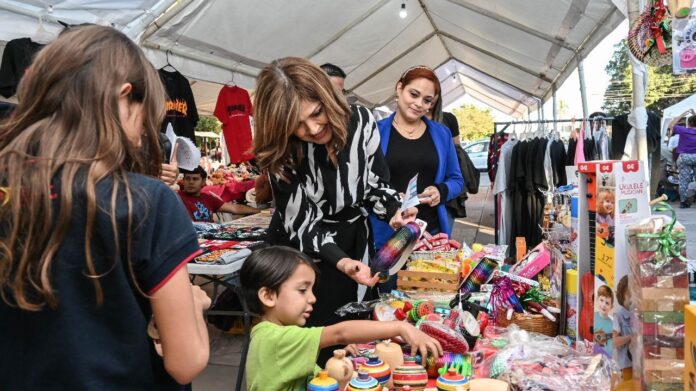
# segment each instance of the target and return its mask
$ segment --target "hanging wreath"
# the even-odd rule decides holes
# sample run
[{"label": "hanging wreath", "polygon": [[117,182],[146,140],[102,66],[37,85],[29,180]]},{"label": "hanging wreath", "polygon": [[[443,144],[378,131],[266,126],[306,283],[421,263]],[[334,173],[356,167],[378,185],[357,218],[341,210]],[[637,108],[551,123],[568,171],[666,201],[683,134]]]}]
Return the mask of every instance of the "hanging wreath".
[{"label": "hanging wreath", "polygon": [[628,39],[628,46],[632,54],[640,61],[648,65],[655,66],[662,66],[671,64],[672,60],[672,56],[671,43],[672,39],[671,22],[671,15],[663,0],[653,0],[634,22],[629,30]]}]

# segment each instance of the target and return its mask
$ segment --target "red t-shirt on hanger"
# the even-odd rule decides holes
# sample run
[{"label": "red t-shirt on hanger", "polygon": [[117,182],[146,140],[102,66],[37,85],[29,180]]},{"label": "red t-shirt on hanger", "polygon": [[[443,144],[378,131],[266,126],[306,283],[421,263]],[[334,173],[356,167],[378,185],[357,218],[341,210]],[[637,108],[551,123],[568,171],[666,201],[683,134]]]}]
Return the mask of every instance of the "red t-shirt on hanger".
[{"label": "red t-shirt on hanger", "polygon": [[253,114],[252,104],[247,90],[236,86],[224,86],[220,91],[214,112],[214,114],[222,123],[222,127],[226,146],[232,163],[238,163],[248,161],[254,157],[251,151],[252,147],[252,140],[251,117]]}]

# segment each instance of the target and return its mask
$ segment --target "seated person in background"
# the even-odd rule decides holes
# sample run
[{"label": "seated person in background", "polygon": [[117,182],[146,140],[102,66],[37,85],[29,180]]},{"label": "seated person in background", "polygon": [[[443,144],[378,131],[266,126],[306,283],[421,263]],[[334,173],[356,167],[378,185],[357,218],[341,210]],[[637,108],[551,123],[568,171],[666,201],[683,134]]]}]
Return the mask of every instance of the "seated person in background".
[{"label": "seated person in background", "polygon": [[242,204],[236,204],[229,202],[225,202],[215,194],[202,192],[203,187],[207,178],[207,172],[200,165],[192,171],[184,171],[183,188],[178,193],[188,212],[193,221],[202,222],[213,222],[213,214],[219,212],[223,212],[241,215],[250,215],[258,212],[261,210]]},{"label": "seated person in background", "polygon": [[338,91],[345,95],[346,91],[344,87],[345,80],[347,75],[341,68],[333,64],[329,63],[325,63],[319,67],[326,72],[331,82]]}]

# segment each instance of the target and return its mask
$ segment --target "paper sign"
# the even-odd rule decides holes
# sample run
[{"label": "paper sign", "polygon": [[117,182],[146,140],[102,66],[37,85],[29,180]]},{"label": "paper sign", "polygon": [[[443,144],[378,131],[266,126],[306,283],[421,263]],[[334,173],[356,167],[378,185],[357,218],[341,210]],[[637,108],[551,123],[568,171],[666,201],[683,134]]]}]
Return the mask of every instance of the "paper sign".
[{"label": "paper sign", "polygon": [[420,204],[420,200],[418,198],[417,183],[418,173],[412,178],[411,178],[408,184],[405,194],[404,199],[402,203],[401,210],[404,210],[409,208],[414,207]]},{"label": "paper sign", "polygon": [[173,130],[171,123],[168,123],[165,135],[170,142],[171,148],[170,156],[168,161],[171,162],[173,157],[174,147],[176,144],[177,137]]},{"label": "paper sign", "polygon": [[178,137],[177,140],[178,149],[177,151],[176,158],[178,167],[190,171],[194,169],[199,166],[201,158],[200,152],[193,142],[187,138],[183,137]]},{"label": "paper sign", "polygon": [[[172,145],[172,153],[169,160],[171,162],[174,156],[174,150],[177,149],[176,157],[177,165],[180,168],[190,171],[199,166],[201,158],[201,154],[199,150],[190,139],[183,137],[178,137],[174,132],[171,124],[168,124],[165,135]],[[178,149],[173,147],[178,144]]]}]

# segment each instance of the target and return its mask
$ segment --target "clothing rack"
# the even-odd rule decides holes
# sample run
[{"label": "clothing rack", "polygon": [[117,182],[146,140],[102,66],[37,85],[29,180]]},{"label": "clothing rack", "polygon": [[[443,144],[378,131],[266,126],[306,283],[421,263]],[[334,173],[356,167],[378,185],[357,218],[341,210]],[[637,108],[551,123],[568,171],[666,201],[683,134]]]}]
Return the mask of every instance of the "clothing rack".
[{"label": "clothing rack", "polygon": [[601,117],[600,116],[593,118],[585,118],[563,119],[555,119],[557,120],[549,119],[534,120],[514,121],[504,121],[500,122],[498,121],[494,122],[494,125],[509,124],[524,124],[547,123],[566,123],[576,121],[576,122],[583,121],[591,121],[598,118],[606,120],[613,120],[613,117]]},{"label": "clothing rack", "polygon": [[510,121],[494,122],[494,130],[497,134],[498,130],[498,126],[505,126],[499,131],[503,131],[511,125],[524,124],[537,124],[564,123],[592,121],[592,120],[599,119],[610,121],[614,119],[613,117],[597,117],[593,118],[587,118],[565,119],[547,120],[543,119],[537,120]]},{"label": "clothing rack", "polygon": [[[494,131],[493,135],[494,136],[498,133],[503,132],[511,125],[530,124],[548,124],[567,123],[578,122],[582,123],[586,121],[589,122],[599,119],[607,121],[612,121],[615,117],[606,117],[599,116],[592,118],[555,119],[520,120],[522,121],[498,121],[494,122]],[[495,230],[494,239],[496,244],[500,244],[498,220],[499,216],[498,195],[494,195],[494,232]],[[493,136],[493,146],[495,154],[497,153],[498,147],[498,138]],[[497,176],[497,159],[495,163],[496,174]],[[498,128],[502,125],[502,129]],[[510,242],[508,245],[512,245]]]}]

